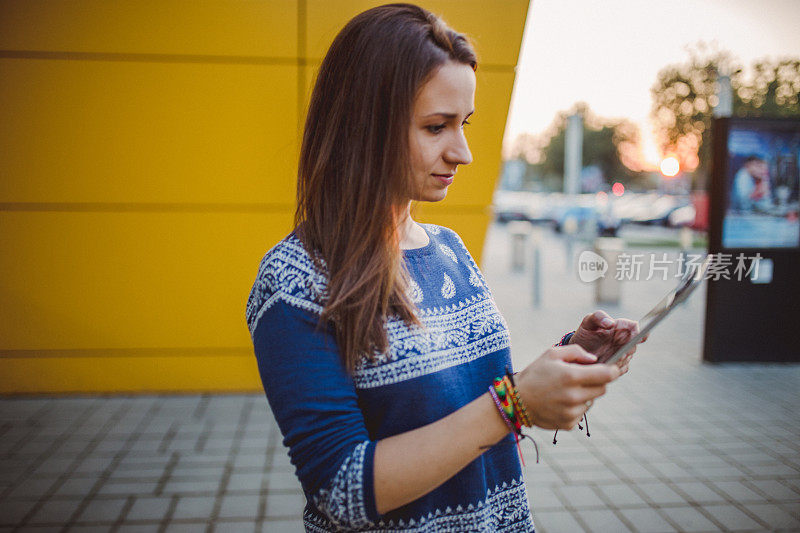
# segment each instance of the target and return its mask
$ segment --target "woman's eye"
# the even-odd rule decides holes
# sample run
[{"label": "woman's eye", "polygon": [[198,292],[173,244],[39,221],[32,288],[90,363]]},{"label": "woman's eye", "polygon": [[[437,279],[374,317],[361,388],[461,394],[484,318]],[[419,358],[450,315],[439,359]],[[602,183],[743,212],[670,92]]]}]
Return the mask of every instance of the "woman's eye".
[{"label": "woman's eye", "polygon": [[434,134],[438,133],[444,129],[445,128],[445,124],[437,124],[439,125],[435,125],[427,126],[427,130]]},{"label": "woman's eye", "polygon": [[465,120],[464,121],[461,126],[462,130],[464,126],[467,125],[472,124],[469,121]]}]

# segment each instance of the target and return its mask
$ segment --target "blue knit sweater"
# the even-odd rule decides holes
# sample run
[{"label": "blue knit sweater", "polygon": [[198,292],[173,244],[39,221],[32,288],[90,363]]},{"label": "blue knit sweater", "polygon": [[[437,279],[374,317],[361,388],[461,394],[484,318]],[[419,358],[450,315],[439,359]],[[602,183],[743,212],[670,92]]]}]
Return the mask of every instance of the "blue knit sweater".
[{"label": "blue knit sweater", "polygon": [[485,393],[493,377],[501,375],[511,363],[508,328],[492,297],[481,272],[456,232],[436,225],[423,225],[431,241],[426,247],[404,251],[404,258],[412,279],[411,294],[424,328],[410,327],[395,317],[386,321],[390,349],[372,362],[363,357],[352,377],[343,369],[332,328],[315,328],[326,293],[326,274],[317,271],[300,241],[291,233],[264,256],[247,304],[247,318],[263,385],[307,500],[303,519],[307,531],[355,531],[494,532],[533,532],[532,517],[513,436],[506,437],[436,489],[413,502],[379,516],[376,510],[373,482],[375,444],[378,440],[432,423],[453,412]]}]

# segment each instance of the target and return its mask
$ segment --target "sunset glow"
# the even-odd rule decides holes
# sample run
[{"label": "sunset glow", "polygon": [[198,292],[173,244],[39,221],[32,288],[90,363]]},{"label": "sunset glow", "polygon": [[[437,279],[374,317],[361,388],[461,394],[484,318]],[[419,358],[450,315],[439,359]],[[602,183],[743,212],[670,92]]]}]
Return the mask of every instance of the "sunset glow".
[{"label": "sunset glow", "polygon": [[670,156],[662,160],[660,165],[660,169],[663,175],[669,177],[673,177],[677,175],[680,170],[680,165],[678,159],[674,157]]}]

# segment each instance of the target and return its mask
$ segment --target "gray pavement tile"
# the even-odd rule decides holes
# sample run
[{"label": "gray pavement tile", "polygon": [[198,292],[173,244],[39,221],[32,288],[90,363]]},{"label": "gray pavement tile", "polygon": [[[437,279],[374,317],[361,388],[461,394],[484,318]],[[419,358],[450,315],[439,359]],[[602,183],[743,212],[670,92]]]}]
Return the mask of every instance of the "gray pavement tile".
[{"label": "gray pavement tile", "polygon": [[265,475],[260,473],[233,473],[228,480],[227,491],[248,490],[259,490],[262,488],[262,484],[266,484],[267,480]]},{"label": "gray pavement tile", "polygon": [[215,496],[186,496],[180,497],[172,517],[174,519],[205,519],[211,516],[214,508]]},{"label": "gray pavement tile", "polygon": [[713,480],[728,480],[737,479],[748,475],[746,471],[731,465],[722,466],[712,465],[695,465],[690,467],[690,471],[698,477],[702,477]]},{"label": "gray pavement tile", "polygon": [[301,485],[299,481],[294,473],[275,471],[271,471],[266,474],[268,481],[268,488],[271,490],[275,489],[288,490],[302,490]]},{"label": "gray pavement tile", "polygon": [[110,466],[113,461],[113,457],[103,457],[91,455],[85,459],[74,469],[73,473],[102,473]]},{"label": "gray pavement tile", "polygon": [[79,521],[84,522],[107,521],[115,521],[120,515],[122,510],[126,503],[127,498],[119,498],[107,499],[97,499],[90,501],[78,518]]},{"label": "gray pavement tile", "polygon": [[712,484],[730,496],[733,500],[741,502],[759,503],[766,502],[765,498],[748,487],[739,481],[713,481]]},{"label": "gray pavement tile", "polygon": [[168,523],[166,530],[169,533],[204,533],[207,529],[207,522],[204,520],[194,520],[192,521],[172,521]]},{"label": "gray pavement tile", "polygon": [[[68,531],[71,533],[107,533],[112,527],[108,525],[83,525],[77,524],[71,526]],[[59,531],[62,529],[59,527],[58,529],[50,531]],[[29,530],[26,526],[25,531]]]},{"label": "gray pavement tile", "polygon": [[569,511],[541,511],[534,515],[534,522],[537,532],[548,533],[576,532],[585,531],[585,530]]},{"label": "gray pavement tile", "polygon": [[55,496],[84,496],[88,494],[92,488],[97,482],[99,478],[95,477],[74,477],[64,481],[53,494]]},{"label": "gray pavement tile", "polygon": [[141,495],[154,494],[158,486],[158,483],[149,481],[131,482],[121,482],[116,480],[112,482],[108,481],[100,487],[98,493],[102,495]]},{"label": "gray pavement tile", "polygon": [[664,483],[636,483],[633,487],[646,495],[646,499],[657,505],[674,504],[686,504],[686,500]]},{"label": "gray pavement tile", "polygon": [[246,469],[250,471],[253,469],[262,469],[266,464],[268,457],[264,452],[260,453],[248,454],[239,453],[235,459],[233,465],[235,469]]},{"label": "gray pavement tile", "polygon": [[619,477],[612,471],[604,467],[599,469],[579,469],[577,468],[566,471],[565,474],[568,482],[577,484],[584,482],[607,483],[612,483],[620,481]]},{"label": "gray pavement tile", "polygon": [[160,523],[153,523],[151,524],[123,524],[115,531],[118,533],[158,533],[160,530]]},{"label": "gray pavement tile", "polygon": [[800,502],[800,494],[785,484],[778,480],[773,479],[763,480],[755,480],[751,479],[746,482],[748,486],[753,487],[759,492],[765,494],[771,501],[788,502]]},{"label": "gray pavement tile", "polygon": [[153,467],[143,466],[139,468],[134,468],[128,467],[123,469],[119,468],[114,469],[108,476],[112,479],[148,479],[157,480],[161,478],[164,474],[166,467],[159,466]]},{"label": "gray pavement tile", "polygon": [[688,532],[713,531],[719,530],[718,526],[713,523],[696,509],[691,507],[676,507],[674,508],[664,509],[664,513],[674,522],[679,526],[680,530]]},{"label": "gray pavement tile", "polygon": [[214,533],[238,533],[261,532],[258,521],[250,520],[245,521],[241,520],[236,521],[220,519],[216,521],[213,529]]},{"label": "gray pavement tile", "polygon": [[726,501],[725,497],[721,495],[702,482],[674,482],[674,488],[679,492],[685,493],[688,498],[690,503],[709,503],[724,502]]},{"label": "gray pavement tile", "polygon": [[622,464],[614,465],[614,469],[618,471],[618,476],[624,480],[633,480],[639,482],[646,482],[651,480],[655,480],[658,478],[657,474],[642,464],[636,463],[630,463],[626,464]]},{"label": "gray pavement tile", "polygon": [[217,466],[188,466],[179,463],[172,472],[172,477],[177,478],[206,479],[219,479],[223,474],[225,470],[225,466],[221,465]]},{"label": "gray pavement tile", "polygon": [[301,519],[295,519],[293,520],[269,520],[262,522],[261,529],[256,532],[258,533],[305,533],[305,528]]},{"label": "gray pavement tile", "polygon": [[15,525],[19,523],[36,504],[37,500],[27,499],[20,500],[12,499],[5,499],[0,504],[2,508],[2,513],[0,513],[0,525]]},{"label": "gray pavement tile", "polygon": [[171,498],[165,497],[137,497],[133,505],[125,517],[125,521],[134,520],[160,520],[165,516],[171,502]]},{"label": "gray pavement tile", "polygon": [[744,504],[744,507],[753,514],[758,517],[760,521],[766,523],[771,530],[786,529],[800,530],[800,519],[791,514],[777,505],[773,504]]},{"label": "gray pavement tile", "polygon": [[642,497],[629,486],[625,484],[620,484],[606,485],[597,485],[600,490],[613,505],[619,508],[630,506],[644,506],[646,504]]},{"label": "gray pavement tile", "polygon": [[647,467],[660,475],[660,476],[668,478],[678,478],[693,477],[693,475],[685,468],[673,462],[665,461],[654,461],[647,463]]},{"label": "gray pavement tile", "polygon": [[763,529],[763,525],[755,521],[742,511],[731,505],[707,506],[703,508],[710,514],[728,530],[732,531],[755,530],[759,530]]},{"label": "gray pavement tile", "polygon": [[620,509],[621,514],[634,526],[635,530],[641,533],[671,533],[677,531],[674,527],[669,524],[655,509]]},{"label": "gray pavement tile", "polygon": [[59,499],[46,501],[27,522],[34,525],[39,524],[61,524],[67,521],[79,507],[81,503],[81,499]]},{"label": "gray pavement tile", "polygon": [[625,532],[630,530],[622,520],[612,511],[603,509],[605,510],[586,510],[580,512],[580,517],[588,526],[591,532],[603,533],[611,531],[618,532]]},{"label": "gray pavement tile", "polygon": [[766,476],[785,477],[798,475],[798,469],[783,462],[775,461],[769,464],[753,465],[749,465],[743,466],[754,476]]},{"label": "gray pavement tile", "polygon": [[250,495],[227,495],[223,498],[219,513],[219,518],[251,518],[255,520],[257,517],[259,509],[260,494],[254,494]]},{"label": "gray pavement tile", "polygon": [[200,494],[215,493],[219,488],[221,479],[204,479],[202,480],[197,480],[169,481],[165,486],[163,490],[164,493],[175,494]]},{"label": "gray pavement tile", "polygon": [[15,485],[11,492],[8,495],[8,497],[19,498],[25,498],[40,497],[47,493],[50,488],[57,482],[57,478],[29,478]]},{"label": "gray pavement tile", "polygon": [[552,488],[535,483],[531,484],[529,481],[528,490],[531,505],[534,511],[552,509],[563,509],[563,504],[555,493]]},{"label": "gray pavement tile", "polygon": [[289,518],[302,517],[303,511],[305,507],[305,499],[303,495],[289,494],[278,494],[268,493],[266,496],[266,513],[269,517],[276,518],[282,517]]},{"label": "gray pavement tile", "polygon": [[37,465],[33,473],[36,475],[59,475],[68,471],[71,466],[75,461],[75,458],[71,457],[52,457],[51,457],[42,462]]},{"label": "gray pavement tile", "polygon": [[591,487],[583,485],[569,485],[556,488],[555,491],[561,498],[563,504],[567,506],[571,506],[575,508],[592,507],[605,507],[605,504],[595,491]]}]

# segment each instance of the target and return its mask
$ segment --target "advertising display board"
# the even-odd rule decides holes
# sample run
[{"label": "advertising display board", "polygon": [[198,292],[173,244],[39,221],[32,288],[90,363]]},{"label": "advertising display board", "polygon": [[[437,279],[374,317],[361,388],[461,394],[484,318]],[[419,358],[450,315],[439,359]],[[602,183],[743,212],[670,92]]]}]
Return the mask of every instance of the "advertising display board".
[{"label": "advertising display board", "polygon": [[722,118],[714,121],[709,238],[709,252],[716,254],[733,267],[729,273],[709,280],[707,290],[704,359],[712,362],[733,361],[776,362],[800,361],[800,329],[796,325],[800,319],[800,181],[800,119]]}]

